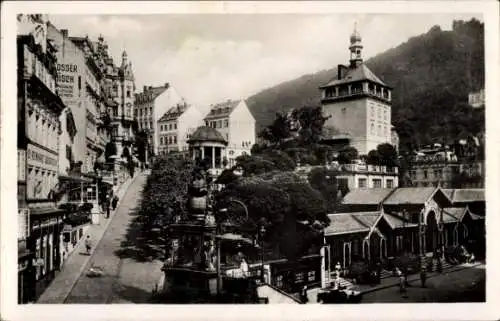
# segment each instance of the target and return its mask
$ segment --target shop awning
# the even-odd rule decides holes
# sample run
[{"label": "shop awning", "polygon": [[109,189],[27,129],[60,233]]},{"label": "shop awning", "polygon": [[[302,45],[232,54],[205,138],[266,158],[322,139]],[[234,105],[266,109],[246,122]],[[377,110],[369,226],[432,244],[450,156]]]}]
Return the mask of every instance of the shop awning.
[{"label": "shop awning", "polygon": [[77,182],[90,183],[94,180],[84,177],[85,176],[67,175],[59,175],[59,179],[62,180],[72,181]]},{"label": "shop awning", "polygon": [[66,212],[65,210],[54,207],[45,207],[39,208],[33,207],[35,208],[30,208],[30,214],[31,216],[36,215],[40,215],[55,214],[53,215],[63,214]]}]

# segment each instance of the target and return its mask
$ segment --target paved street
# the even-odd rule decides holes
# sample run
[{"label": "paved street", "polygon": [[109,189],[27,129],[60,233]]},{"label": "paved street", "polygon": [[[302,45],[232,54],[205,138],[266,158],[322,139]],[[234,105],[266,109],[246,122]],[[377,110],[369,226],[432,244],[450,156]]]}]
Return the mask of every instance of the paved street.
[{"label": "paved street", "polygon": [[[134,257],[124,256],[122,250],[131,237],[130,233],[135,233],[133,225],[140,199],[141,191],[147,176],[139,173],[139,176],[128,189],[111,223],[97,247],[79,279],[64,303],[143,303],[147,302],[156,283],[160,280],[162,263],[158,260],[138,260]],[[89,278],[85,274],[91,266],[97,266],[103,269],[104,277]]]},{"label": "paved street", "polygon": [[416,281],[410,282],[412,286],[408,288],[407,294],[408,298],[403,298],[399,291],[399,287],[391,287],[365,294],[363,297],[363,303],[397,303],[420,302],[480,302],[485,300],[485,265],[482,265],[465,269],[436,276],[428,279],[426,283],[426,288],[420,287],[420,281]]}]

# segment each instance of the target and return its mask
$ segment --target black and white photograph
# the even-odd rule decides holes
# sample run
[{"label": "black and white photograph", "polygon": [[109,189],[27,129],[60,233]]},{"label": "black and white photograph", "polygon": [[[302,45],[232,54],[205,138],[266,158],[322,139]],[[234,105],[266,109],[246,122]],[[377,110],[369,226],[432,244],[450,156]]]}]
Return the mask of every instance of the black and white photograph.
[{"label": "black and white photograph", "polygon": [[[252,3],[253,11],[238,10],[236,1],[187,3],[197,10],[133,12],[107,2],[108,10],[78,11],[78,6],[68,10],[10,10],[13,36],[1,43],[12,51],[9,103],[2,102],[2,200],[10,198],[8,213],[2,208],[2,228],[17,230],[17,250],[1,265],[13,264],[17,252],[17,278],[8,270],[12,288],[6,293],[18,308],[86,304],[162,306],[201,304],[294,306],[339,307],[355,310],[383,303],[487,303],[491,252],[498,251],[498,245],[487,241],[487,230],[495,238],[490,202],[487,184],[500,178],[490,157],[498,157],[498,141],[486,122],[486,114],[499,100],[488,72],[498,71],[498,38],[489,48],[486,6],[462,10],[400,10],[396,12],[365,11],[351,3],[352,11],[320,10],[320,3],[310,12],[286,12],[286,3],[275,3],[277,9],[266,12],[265,3]],[[496,68],[488,68],[487,57],[493,49]],[[17,166],[5,164],[5,156],[15,160],[17,150]],[[123,6],[141,6],[141,2],[124,2]],[[5,109],[11,114],[7,133]],[[498,29],[498,17],[488,26]],[[13,193],[4,194],[4,182]]]}]

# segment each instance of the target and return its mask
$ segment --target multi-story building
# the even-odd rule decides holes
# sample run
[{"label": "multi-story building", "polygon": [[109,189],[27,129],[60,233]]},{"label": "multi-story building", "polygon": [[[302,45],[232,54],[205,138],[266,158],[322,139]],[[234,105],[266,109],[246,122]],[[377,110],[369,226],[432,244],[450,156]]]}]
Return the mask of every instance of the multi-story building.
[{"label": "multi-story building", "polygon": [[255,127],[255,120],[244,100],[228,100],[228,101],[211,106],[210,111],[204,119],[206,126],[217,129],[222,135],[228,143],[226,151],[227,165],[232,166],[236,164],[235,159],[239,156],[246,154],[250,154],[251,149],[256,140]]},{"label": "multi-story building", "polygon": [[135,135],[133,125],[135,121],[134,112],[134,102],[135,80],[132,68],[132,64],[128,59],[127,53],[123,50],[121,64],[119,67],[115,66],[111,57],[106,53],[104,57],[106,64],[105,81],[105,85],[111,101],[107,103],[107,108],[111,118],[112,133],[111,138],[116,147],[116,155],[119,157],[127,157],[132,154],[131,146],[133,145]]},{"label": "multi-story building", "polygon": [[349,164],[339,165],[339,172],[336,178],[340,186],[347,186],[351,190],[359,188],[395,188],[399,186],[398,169],[397,167],[362,164],[355,164]]},{"label": "multi-story building", "polygon": [[183,103],[172,107],[159,119],[157,127],[159,134],[159,139],[158,154],[163,155],[172,152],[184,152],[188,151],[188,144],[187,142],[196,129],[202,124],[203,116],[201,112],[194,106]]},{"label": "multi-story building", "polygon": [[384,143],[391,143],[391,88],[380,79],[363,63],[362,52],[363,47],[360,34],[355,30],[350,39],[350,49],[351,57],[349,66],[339,65],[336,78],[320,88],[322,95],[321,99],[324,116],[331,116],[325,123],[325,127],[332,127],[343,133],[351,135],[351,145],[357,149],[360,155],[366,155],[372,150],[376,149],[377,145]]},{"label": "multi-story building", "polygon": [[59,137],[61,126],[59,118],[65,106],[57,91],[57,62],[56,49],[47,37],[47,24],[42,15],[18,15],[17,53],[18,75],[18,182],[19,229],[18,240],[18,302],[23,303],[34,301],[43,290],[45,284],[53,278],[60,261],[59,238],[63,213],[57,209],[55,202],[51,198],[51,191],[58,182]]},{"label": "multi-story building", "polygon": [[155,87],[151,86],[144,86],[142,92],[135,95],[134,113],[138,123],[139,130],[144,130],[148,132],[148,138],[149,150],[154,154],[159,154],[160,138],[160,133],[158,130],[158,121],[168,112],[178,106],[185,106],[186,104],[184,100],[170,83],[166,83],[162,86]]}]

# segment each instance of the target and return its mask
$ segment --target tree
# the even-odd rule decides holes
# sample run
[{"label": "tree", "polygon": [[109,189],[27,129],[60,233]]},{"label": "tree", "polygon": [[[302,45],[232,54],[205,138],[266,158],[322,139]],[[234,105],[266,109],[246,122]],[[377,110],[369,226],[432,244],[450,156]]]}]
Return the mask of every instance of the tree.
[{"label": "tree", "polygon": [[259,137],[269,142],[273,145],[277,145],[287,138],[289,138],[291,135],[290,123],[287,114],[277,113],[274,122],[270,125],[265,128],[259,133]]},{"label": "tree", "polygon": [[139,161],[144,162],[146,161],[146,154],[148,143],[148,141],[149,131],[144,129],[138,132],[135,136],[135,144],[133,144],[137,147],[138,159]]},{"label": "tree", "polygon": [[299,136],[301,140],[305,145],[318,143],[322,137],[323,127],[326,121],[329,117],[323,116],[322,110],[321,106],[317,106],[313,107],[304,106],[304,107],[297,109],[292,112],[292,117],[294,121],[298,122],[299,126]]},{"label": "tree", "polygon": [[382,143],[384,144],[379,144],[377,147],[377,151],[380,158],[381,165],[392,166],[397,166],[398,164],[398,153],[393,145],[392,145],[388,143]]},{"label": "tree", "polygon": [[381,161],[381,157],[377,150],[371,150],[368,154],[366,158],[366,163],[370,165],[380,165]]},{"label": "tree", "polygon": [[340,164],[350,164],[359,157],[358,152],[356,148],[349,146],[347,147],[346,147],[340,151],[337,159],[339,163]]},{"label": "tree", "polygon": [[308,181],[313,188],[321,193],[325,200],[328,213],[334,213],[336,209],[337,205],[340,200],[339,195],[339,187],[337,183],[336,177],[339,173],[337,171],[328,169],[324,167],[319,167],[312,169],[308,176]]}]

